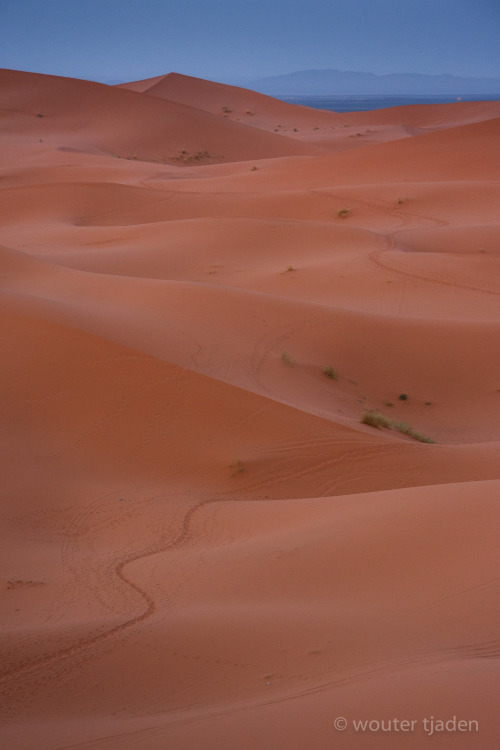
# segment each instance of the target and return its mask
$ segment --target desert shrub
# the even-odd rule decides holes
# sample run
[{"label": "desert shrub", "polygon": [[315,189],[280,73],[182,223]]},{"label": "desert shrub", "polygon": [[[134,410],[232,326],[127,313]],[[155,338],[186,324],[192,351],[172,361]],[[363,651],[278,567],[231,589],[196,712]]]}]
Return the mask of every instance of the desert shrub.
[{"label": "desert shrub", "polygon": [[231,477],[235,477],[236,475],[244,472],[245,468],[243,463],[241,459],[237,459],[234,463],[229,466],[229,467],[232,471],[231,472]]},{"label": "desert shrub", "polygon": [[288,366],[294,366],[295,362],[294,361],[288,352],[282,352],[281,357],[282,361]]},{"label": "desert shrub", "polygon": [[394,422],[384,415],[373,411],[367,411],[361,418],[362,423],[379,429],[382,428],[394,429],[403,434],[407,435],[413,439],[423,443],[433,444],[436,442],[429,437],[415,430],[410,426],[403,422]]},{"label": "desert shrub", "polygon": [[416,431],[407,424],[403,422],[397,422],[392,424],[393,428],[397,430],[403,434],[405,434],[420,442],[433,444],[435,441],[423,434]]},{"label": "desert shrub", "polygon": [[333,380],[338,380],[338,375],[334,368],[331,366],[326,366],[323,371],[324,374],[329,378]]},{"label": "desert shrub", "polygon": [[390,420],[384,415],[378,412],[370,411],[366,411],[361,420],[362,423],[379,429],[384,428],[391,428],[392,424]]}]

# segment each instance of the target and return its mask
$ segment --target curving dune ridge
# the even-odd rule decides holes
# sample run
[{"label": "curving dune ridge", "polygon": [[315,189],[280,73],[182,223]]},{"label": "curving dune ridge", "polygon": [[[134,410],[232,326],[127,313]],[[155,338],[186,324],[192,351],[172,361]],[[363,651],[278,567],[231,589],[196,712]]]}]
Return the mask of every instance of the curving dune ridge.
[{"label": "curving dune ridge", "polygon": [[[14,71],[0,71],[0,84],[1,482],[1,684],[3,745],[14,750],[135,750],[363,748],[495,748],[499,740],[496,699],[500,685],[498,616],[499,574],[500,320],[500,102],[458,103],[340,115],[290,105],[250,91],[173,74],[118,87]],[[387,418],[379,430],[361,421],[367,411]]]}]

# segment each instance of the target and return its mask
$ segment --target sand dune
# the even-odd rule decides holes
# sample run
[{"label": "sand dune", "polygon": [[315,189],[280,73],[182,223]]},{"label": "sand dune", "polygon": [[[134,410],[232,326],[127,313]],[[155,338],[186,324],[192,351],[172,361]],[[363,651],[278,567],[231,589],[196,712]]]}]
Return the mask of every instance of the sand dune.
[{"label": "sand dune", "polygon": [[164,163],[208,163],[314,153],[314,147],[299,144],[283,135],[257,131],[241,124],[228,121],[221,123],[215,116],[175,102],[142,96],[136,92],[85,81],[2,70],[0,74],[0,84],[3,100],[3,109],[7,111],[6,127],[16,134],[38,139],[47,148],[75,149],[84,153],[112,155],[116,158]]},{"label": "sand dune", "polygon": [[[494,748],[498,743],[498,511],[500,427],[499,334],[499,103],[458,103],[339,115],[293,106],[241,89],[173,74],[118,87],[12,71],[1,71],[0,291],[2,496],[1,501],[1,690],[4,745],[15,750],[94,748],[117,750],[304,748]],[[466,721],[466,727],[430,730],[430,719]],[[381,430],[360,421],[367,410],[386,416]],[[363,729],[352,722],[375,721]]]},{"label": "sand dune", "polygon": [[372,125],[377,124],[386,125],[390,124],[403,125],[408,128],[437,129],[445,129],[453,126],[473,123],[500,117],[500,103],[496,101],[486,101],[482,102],[474,101],[472,102],[460,102],[444,104],[418,105],[410,105],[372,111],[349,113],[345,118],[352,124],[363,124]]},{"label": "sand dune", "polygon": [[[345,123],[343,116],[337,113],[317,110],[297,105],[293,105],[250,90],[203,80],[175,73],[171,73],[165,76],[121,85],[122,87],[142,92],[152,96],[178,102],[217,115],[224,119],[240,121],[255,128],[280,132],[295,137],[302,137],[306,134],[311,139],[313,129],[342,127]],[[297,135],[302,131],[302,136]]]}]

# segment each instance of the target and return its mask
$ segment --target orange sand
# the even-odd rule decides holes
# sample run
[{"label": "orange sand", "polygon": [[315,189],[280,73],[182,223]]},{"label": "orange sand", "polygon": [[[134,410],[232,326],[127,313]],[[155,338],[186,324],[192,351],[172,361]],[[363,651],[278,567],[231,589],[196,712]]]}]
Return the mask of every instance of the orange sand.
[{"label": "orange sand", "polygon": [[[0,71],[1,449],[1,642],[2,746],[11,750],[199,750],[312,750],[497,748],[499,740],[496,696],[500,687],[498,628],[500,381],[499,372],[500,102],[409,107],[341,115],[292,106],[253,92],[173,74],[119,87],[13,71]],[[376,410],[434,440],[435,445],[360,423],[365,410]],[[412,731],[356,731],[352,721],[414,721]],[[479,725],[427,734],[422,720],[455,718]],[[347,718],[345,731],[335,729],[335,717]],[[326,366],[335,368],[337,379],[324,376]]]}]

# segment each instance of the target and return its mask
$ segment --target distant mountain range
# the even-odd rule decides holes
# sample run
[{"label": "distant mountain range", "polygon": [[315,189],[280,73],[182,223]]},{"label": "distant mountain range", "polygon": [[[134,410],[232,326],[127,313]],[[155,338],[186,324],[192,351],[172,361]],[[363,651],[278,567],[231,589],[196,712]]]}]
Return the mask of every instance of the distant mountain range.
[{"label": "distant mountain range", "polygon": [[263,78],[251,82],[248,87],[258,92],[270,95],[387,95],[418,95],[443,94],[459,96],[464,95],[496,95],[500,98],[500,78],[466,78],[450,75],[399,74],[377,75],[371,73],[333,70],[305,70],[282,75]]}]

